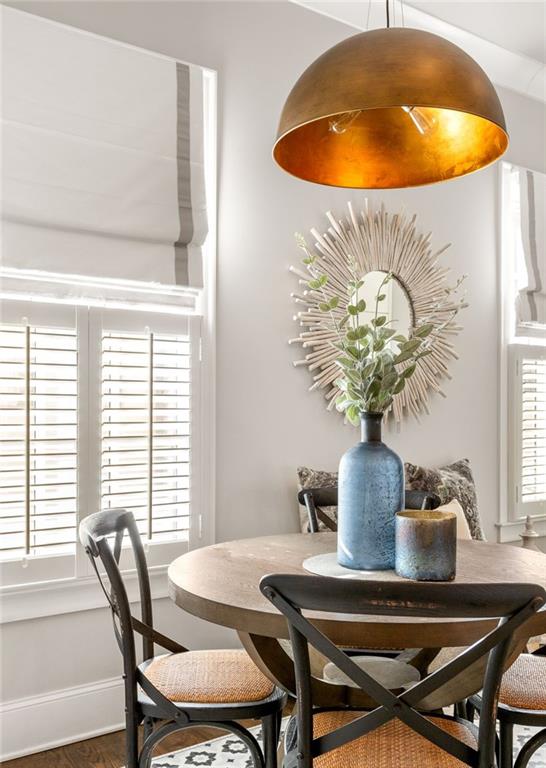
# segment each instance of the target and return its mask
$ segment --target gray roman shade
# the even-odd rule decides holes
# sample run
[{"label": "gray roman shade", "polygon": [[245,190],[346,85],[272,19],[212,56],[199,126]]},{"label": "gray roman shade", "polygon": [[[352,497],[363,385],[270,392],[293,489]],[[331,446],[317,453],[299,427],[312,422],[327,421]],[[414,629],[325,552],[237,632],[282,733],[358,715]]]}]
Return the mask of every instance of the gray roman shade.
[{"label": "gray roman shade", "polygon": [[207,233],[204,149],[204,70],[10,8],[2,7],[2,267],[116,279],[126,279],[200,288],[203,280],[202,249]]},{"label": "gray roman shade", "polygon": [[529,327],[546,326],[546,175],[528,170],[519,169],[520,228],[523,259],[521,270],[523,276],[516,302],[517,325]]}]

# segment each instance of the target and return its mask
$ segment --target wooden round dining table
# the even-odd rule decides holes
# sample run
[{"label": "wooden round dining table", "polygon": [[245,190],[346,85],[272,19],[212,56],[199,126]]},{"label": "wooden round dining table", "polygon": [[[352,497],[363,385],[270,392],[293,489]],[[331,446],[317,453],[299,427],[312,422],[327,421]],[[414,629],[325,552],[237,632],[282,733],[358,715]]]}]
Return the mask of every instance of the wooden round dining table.
[{"label": "wooden round dining table", "polygon": [[[312,534],[285,534],[246,539],[217,544],[188,552],[172,562],[168,573],[170,598],[182,609],[205,620],[236,630],[244,646],[256,663],[269,678],[291,693],[295,690],[293,663],[282,640],[289,637],[285,617],[260,593],[259,584],[263,576],[274,573],[306,574],[302,563],[310,557],[335,552],[337,535],[332,532]],[[306,614],[320,630],[339,646],[380,649],[436,649],[471,645],[496,625],[496,621],[439,616],[432,618],[310,613]],[[488,584],[511,583],[536,583],[546,588],[546,554],[508,545],[477,541],[458,540],[456,581],[444,584],[447,590],[451,584],[477,583]],[[347,702],[346,686],[333,685],[317,678],[314,682],[314,696],[321,706],[333,706]],[[373,571],[364,578],[385,582],[404,581],[393,571]],[[542,613],[532,634],[545,633],[546,614]],[[452,701],[458,701],[456,690]]]}]

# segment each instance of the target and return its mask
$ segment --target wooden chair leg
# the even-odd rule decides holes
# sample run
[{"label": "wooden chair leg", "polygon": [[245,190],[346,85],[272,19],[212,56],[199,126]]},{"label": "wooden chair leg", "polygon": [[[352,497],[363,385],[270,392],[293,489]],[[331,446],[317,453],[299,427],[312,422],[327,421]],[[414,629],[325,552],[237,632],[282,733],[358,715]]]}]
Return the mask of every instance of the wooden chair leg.
[{"label": "wooden chair leg", "polygon": [[546,729],[543,729],[530,738],[522,748],[517,757],[514,768],[527,768],[529,762],[534,753],[543,745],[546,744]]},{"label": "wooden chair leg", "polygon": [[262,739],[265,764],[265,768],[277,768],[277,751],[279,735],[278,722],[278,715],[276,713],[262,718]]},{"label": "wooden chair leg", "polygon": [[500,722],[500,729],[499,768],[513,768],[513,724],[501,721]]}]

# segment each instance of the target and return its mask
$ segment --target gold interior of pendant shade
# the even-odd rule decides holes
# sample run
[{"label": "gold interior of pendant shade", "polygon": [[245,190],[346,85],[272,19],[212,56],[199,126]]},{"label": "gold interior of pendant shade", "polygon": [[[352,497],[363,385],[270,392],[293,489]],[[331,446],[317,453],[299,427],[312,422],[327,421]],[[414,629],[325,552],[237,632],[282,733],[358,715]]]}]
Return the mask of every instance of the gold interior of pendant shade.
[{"label": "gold interior of pendant shade", "polygon": [[458,177],[488,165],[503,154],[508,144],[503,112],[494,88],[481,68],[458,47],[435,35],[417,30],[396,28],[377,30],[357,35],[335,46],[314,62],[296,83],[285,104],[273,157],[284,170],[302,179],[334,186],[360,188],[412,187]]}]

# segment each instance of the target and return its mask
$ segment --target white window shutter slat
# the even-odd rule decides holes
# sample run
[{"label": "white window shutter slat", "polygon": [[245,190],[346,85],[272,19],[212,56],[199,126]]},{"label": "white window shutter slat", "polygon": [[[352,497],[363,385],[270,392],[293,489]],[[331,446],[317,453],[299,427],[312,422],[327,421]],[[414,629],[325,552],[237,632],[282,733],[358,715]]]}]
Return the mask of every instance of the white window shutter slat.
[{"label": "white window shutter slat", "polygon": [[77,381],[78,359],[76,330],[17,324],[0,326],[0,395],[2,402],[0,424],[1,433],[0,440],[0,555],[1,559],[37,555],[56,555],[75,552],[77,517]]}]

